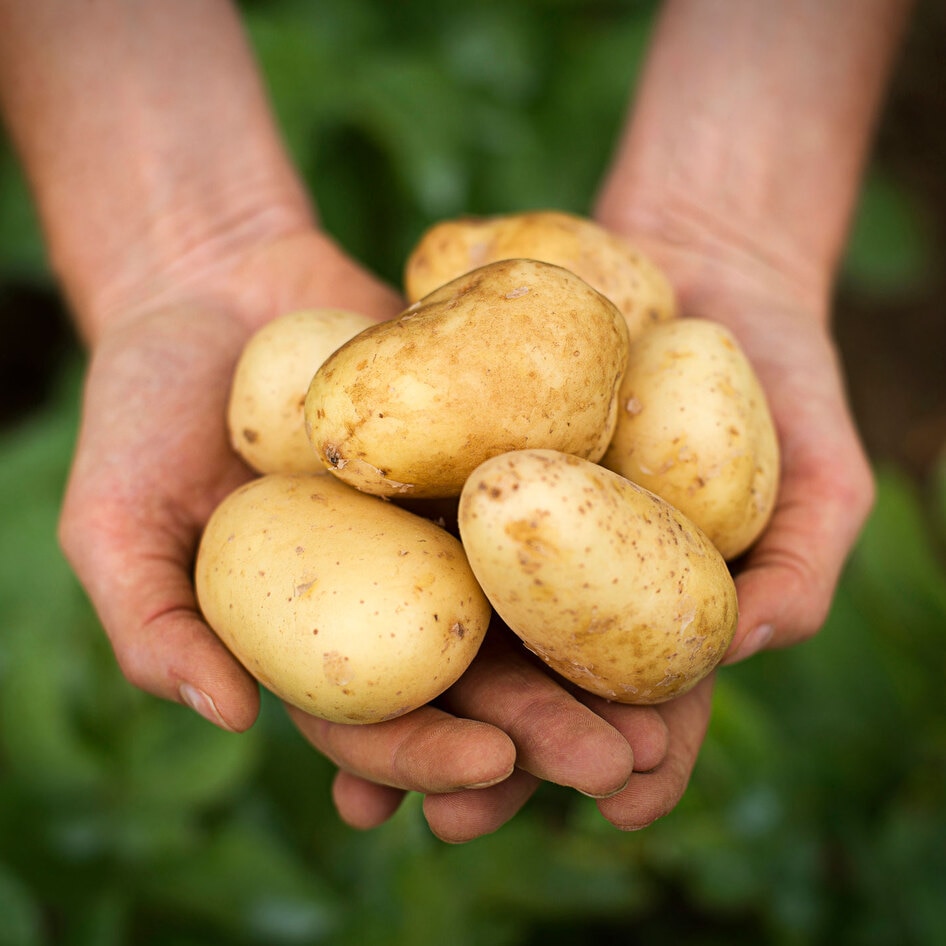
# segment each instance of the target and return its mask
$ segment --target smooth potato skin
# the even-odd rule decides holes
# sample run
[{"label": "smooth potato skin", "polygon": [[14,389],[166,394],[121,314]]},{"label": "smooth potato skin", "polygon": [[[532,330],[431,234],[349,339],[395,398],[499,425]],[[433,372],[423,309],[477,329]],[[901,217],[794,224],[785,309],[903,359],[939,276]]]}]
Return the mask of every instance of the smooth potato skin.
[{"label": "smooth potato skin", "polygon": [[236,489],[214,512],[201,539],[195,573],[198,601],[208,624],[254,677],[284,700],[310,714],[336,722],[371,723],[398,716],[430,701],[457,679],[477,653],[488,624],[491,609],[473,577],[459,542],[434,524],[379,499],[358,493],[328,475],[267,475]]},{"label": "smooth potato skin", "polygon": [[450,280],[487,263],[510,258],[532,258],[559,265],[573,272],[612,301],[625,317],[632,341],[647,326],[676,316],[678,308],[674,289],[665,275],[651,260],[614,234],[587,218],[563,212],[546,210],[479,218],[471,217],[437,223],[423,234],[406,261],[404,274],[405,294],[409,301],[416,301]]},{"label": "smooth potato skin", "polygon": [[576,276],[560,267],[531,260],[507,260],[484,266],[436,290],[397,318],[361,333],[332,355],[313,377],[306,399],[305,414],[309,438],[326,467],[351,486],[380,496],[457,497],[469,472],[487,457],[513,449],[536,446],[557,449],[597,460],[606,450],[616,423],[618,389],[626,362],[628,342],[626,324],[614,305]]},{"label": "smooth potato skin", "polygon": [[654,326],[638,339],[629,356],[628,366],[619,395],[619,422],[602,464],[663,497],[705,531],[727,561],[733,559],[750,547],[763,531],[773,512],[779,485],[779,444],[766,398],[753,369],[732,333],[722,325],[697,318],[684,318]]},{"label": "smooth potato skin", "polygon": [[227,410],[227,424],[232,447],[254,471],[264,473],[325,472],[306,436],[304,422],[304,399],[312,376],[325,359],[347,340],[375,322],[369,316],[344,310],[322,308],[289,312],[260,327],[248,340],[234,370]]},{"label": "smooth potato skin", "polygon": [[732,641],[738,614],[735,587],[723,559],[700,530],[663,500],[596,464],[552,451],[515,451],[486,461],[472,474],[460,497],[459,530],[472,568],[493,607],[523,642],[561,676],[597,695],[620,702],[646,704],[660,703],[685,693],[716,666]]}]

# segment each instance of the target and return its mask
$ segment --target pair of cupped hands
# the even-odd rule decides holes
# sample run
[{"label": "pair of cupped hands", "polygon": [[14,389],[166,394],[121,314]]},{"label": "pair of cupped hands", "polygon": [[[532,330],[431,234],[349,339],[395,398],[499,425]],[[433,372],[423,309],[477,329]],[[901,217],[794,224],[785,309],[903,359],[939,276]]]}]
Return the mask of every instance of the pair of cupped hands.
[{"label": "pair of cupped hands", "polygon": [[[92,338],[80,433],[62,511],[60,533],[63,548],[96,608],[122,671],[133,684],[160,697],[184,703],[224,729],[240,732],[252,725],[259,711],[259,687],[200,618],[191,572],[200,533],[211,512],[226,494],[253,475],[229,446],[224,420],[231,375],[242,346],[253,330],[280,313],[322,305],[350,309],[383,320],[402,312],[404,301],[313,227],[233,248],[216,261],[182,261],[157,279],[100,300]],[[407,791],[423,793],[425,817],[435,836],[460,842],[494,831],[518,812],[543,780],[567,786],[594,798],[603,817],[622,830],[640,829],[673,809],[685,790],[711,717],[712,677],[678,699],[653,707],[614,704],[560,683],[497,623],[465,675],[435,702],[397,719],[361,727],[329,723],[286,708],[303,736],[338,767],[332,795],[341,818],[360,829],[378,826],[393,814]],[[824,305],[761,260],[720,247],[699,249],[635,240],[663,268],[677,289],[683,314],[718,320],[734,330],[767,392],[782,448],[782,484],[775,515],[761,541],[734,567],[741,619],[726,662],[741,660],[764,648],[791,645],[812,635],[824,621],[842,565],[871,504],[873,482],[847,408]]]}]

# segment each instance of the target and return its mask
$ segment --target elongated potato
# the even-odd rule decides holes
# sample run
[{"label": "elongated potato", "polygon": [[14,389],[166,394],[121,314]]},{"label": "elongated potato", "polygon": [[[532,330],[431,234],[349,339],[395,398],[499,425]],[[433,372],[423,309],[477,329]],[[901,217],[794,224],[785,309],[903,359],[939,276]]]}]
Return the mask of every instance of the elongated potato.
[{"label": "elongated potato", "polygon": [[554,211],[533,211],[522,213],[479,218],[471,217],[438,223],[425,232],[407,259],[404,276],[405,292],[409,301],[416,301],[450,280],[487,263],[510,258],[531,258],[559,265],[573,272],[611,300],[625,316],[632,341],[646,326],[676,316],[677,305],[673,287],[662,271],[648,258],[616,235],[590,220],[577,215]]},{"label": "elongated potato", "polygon": [[716,666],[732,641],[738,613],[735,588],[725,562],[704,534],[678,511],[653,494],[599,465],[554,451],[525,450],[490,458],[472,473],[460,496],[459,529],[474,574],[496,611],[527,646],[563,677],[599,696],[626,703],[656,704],[685,693]]},{"label": "elongated potato", "polygon": [[263,473],[282,472],[325,472],[306,437],[304,423],[304,400],[311,378],[323,361],[348,339],[374,323],[368,316],[344,310],[321,308],[287,313],[269,322],[252,335],[244,347],[234,372],[228,405],[227,421],[231,444],[235,450],[253,470]]},{"label": "elongated potato", "polygon": [[198,601],[207,622],[253,676],[284,700],[310,714],[336,722],[370,723],[398,716],[429,702],[457,679],[477,653],[488,624],[491,609],[472,575],[460,543],[434,524],[382,500],[359,493],[330,476],[270,474],[238,488],[215,510],[201,539],[195,574]]},{"label": "elongated potato", "polygon": [[602,464],[665,498],[703,529],[728,561],[745,551],[765,529],[774,508],[779,484],[779,445],[766,398],[753,369],[732,333],[721,324],[687,317],[651,327],[634,345],[622,385],[618,425]]},{"label": "elongated potato", "polygon": [[575,275],[559,267],[533,260],[508,260],[484,266],[436,290],[397,318],[362,332],[326,360],[311,382],[304,407],[308,436],[323,463],[342,480],[366,492],[389,496],[445,497],[458,495],[469,472],[485,458],[508,450],[536,446],[556,449],[597,460],[604,453],[616,424],[617,392],[627,359],[627,326],[614,305]]}]

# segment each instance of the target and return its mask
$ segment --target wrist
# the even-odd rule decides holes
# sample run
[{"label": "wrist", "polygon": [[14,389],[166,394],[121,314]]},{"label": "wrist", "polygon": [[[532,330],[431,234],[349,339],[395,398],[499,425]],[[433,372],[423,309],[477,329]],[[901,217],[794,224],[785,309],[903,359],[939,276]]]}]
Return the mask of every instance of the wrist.
[{"label": "wrist", "polygon": [[738,281],[744,274],[775,286],[809,310],[826,312],[884,88],[909,7],[909,0],[800,0],[791,4],[759,4],[751,0],[725,0],[711,5],[694,0],[667,0],[659,16],[630,123],[623,135],[599,201],[598,214],[603,223],[641,243],[652,242],[682,274],[683,292],[692,281],[700,282],[710,270]]},{"label": "wrist", "polygon": [[605,227],[623,237],[651,257],[664,270],[674,286],[683,311],[696,314],[707,308],[717,311],[728,295],[753,296],[783,300],[786,307],[810,313],[816,318],[827,322],[834,278],[833,267],[828,261],[795,249],[779,235],[775,223],[759,228],[726,216],[710,201],[702,202],[692,195],[680,200],[667,193],[658,200],[652,187],[636,187],[625,179],[608,183],[595,208],[596,219]]},{"label": "wrist", "polygon": [[154,217],[139,219],[128,246],[96,247],[89,256],[80,252],[58,252],[54,238],[49,243],[56,272],[83,336],[92,346],[103,331],[142,313],[182,304],[199,308],[225,309],[249,325],[254,321],[251,312],[254,302],[238,291],[238,276],[249,260],[266,252],[269,247],[314,229],[310,214],[301,203],[260,187],[251,199],[248,189],[230,203],[207,194],[201,207],[176,207]]},{"label": "wrist", "polygon": [[226,268],[253,246],[311,224],[307,198],[280,140],[252,51],[234,6],[227,0],[167,0],[154,4],[129,4],[119,0],[82,4],[35,0],[29,4],[6,4],[0,39],[0,104],[33,190],[52,262],[83,333],[92,339],[109,320],[176,287],[207,279],[207,274]]},{"label": "wrist", "polygon": [[399,294],[352,258],[328,234],[277,207],[230,233],[217,232],[210,246],[194,247],[184,258],[172,259],[158,276],[139,281],[123,280],[120,291],[99,291],[83,325],[89,326],[88,339],[93,346],[101,335],[168,311],[187,312],[192,318],[213,313],[233,324],[235,332],[246,336],[280,314],[296,310],[322,307],[348,309],[382,321],[399,313],[405,304]]}]

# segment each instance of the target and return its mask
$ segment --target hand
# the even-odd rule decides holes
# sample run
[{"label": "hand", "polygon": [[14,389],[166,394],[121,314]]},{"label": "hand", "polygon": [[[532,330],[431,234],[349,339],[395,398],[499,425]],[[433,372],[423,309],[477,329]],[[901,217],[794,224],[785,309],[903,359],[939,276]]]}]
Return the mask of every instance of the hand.
[{"label": "hand", "polygon": [[[726,661],[741,660],[764,646],[788,646],[813,635],[825,621],[842,565],[871,506],[873,479],[845,402],[841,373],[829,334],[826,309],[766,261],[729,250],[722,241],[712,250],[675,243],[641,242],[638,234],[627,234],[661,263],[680,292],[683,314],[714,319],[732,328],[754,365],[769,399],[782,448],[782,481],[776,510],[764,536],[734,569],[741,617]],[[600,731],[593,743],[546,724],[543,709],[554,708],[555,718],[584,722],[565,701],[572,698],[623,735],[632,751],[633,767],[625,788],[597,800],[602,814],[619,828],[643,827],[673,808],[687,785],[709,722],[712,678],[678,699],[654,708],[623,706],[580,694],[567,694],[523,656],[493,642],[446,697],[445,706],[498,724],[516,743],[519,768],[513,777],[491,788],[428,797],[424,807],[432,827],[443,837],[461,839],[463,826],[489,831],[521,806],[540,778],[589,790],[589,779],[600,778],[613,760]],[[372,796],[366,785],[344,777],[352,793],[340,801],[340,810],[353,822],[372,820]],[[530,747],[545,735],[543,763],[531,756]],[[509,721],[530,723],[530,730]]]},{"label": "hand", "polygon": [[[333,304],[385,318],[398,312],[402,302],[316,234],[307,233],[281,238],[208,276],[193,277],[155,301],[111,314],[96,341],[87,379],[81,432],[61,517],[61,544],[95,604],[125,676],[137,686],[160,697],[183,702],[226,730],[243,731],[253,723],[259,707],[258,687],[200,618],[190,572],[201,529],[218,501],[252,475],[229,448],[224,425],[226,398],[234,363],[253,326],[292,308]],[[438,702],[394,721],[361,727],[332,724],[289,710],[302,733],[340,767],[333,796],[343,819],[362,827],[379,824],[393,812],[406,790],[423,792],[430,827],[443,838],[463,841],[495,829],[518,811],[543,778],[598,796],[606,817],[623,826],[641,826],[672,807],[682,790],[696,749],[675,739],[673,721],[678,714],[701,717],[694,729],[703,727],[708,710],[707,688],[672,709],[617,707],[588,696],[574,697],[495,627],[472,669]]]}]

